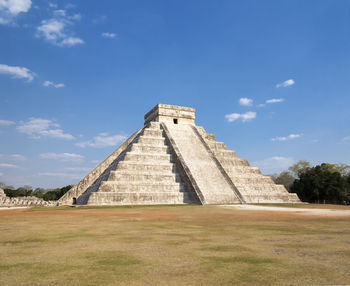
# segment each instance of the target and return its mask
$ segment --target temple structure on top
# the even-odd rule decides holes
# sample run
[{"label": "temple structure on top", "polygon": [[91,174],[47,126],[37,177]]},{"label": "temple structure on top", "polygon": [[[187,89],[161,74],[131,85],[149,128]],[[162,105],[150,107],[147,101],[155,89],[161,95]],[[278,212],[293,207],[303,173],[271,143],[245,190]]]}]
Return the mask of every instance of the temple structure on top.
[{"label": "temple structure on top", "polygon": [[100,205],[168,204],[221,204],[244,203],[280,203],[301,202],[296,194],[289,193],[283,185],[276,185],[270,177],[262,175],[258,168],[250,166],[247,160],[239,158],[234,151],[228,150],[223,142],[217,142],[213,134],[207,133],[204,128],[195,125],[195,109],[181,106],[158,104],[144,116],[144,126],[136,132],[121,145],[59,200],[59,204]]}]

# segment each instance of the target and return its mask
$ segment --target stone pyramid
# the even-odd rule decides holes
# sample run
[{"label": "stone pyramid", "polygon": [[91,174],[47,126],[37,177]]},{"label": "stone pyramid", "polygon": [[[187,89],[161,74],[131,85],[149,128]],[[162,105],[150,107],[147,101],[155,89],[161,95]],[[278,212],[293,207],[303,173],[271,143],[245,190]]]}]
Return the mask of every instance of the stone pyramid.
[{"label": "stone pyramid", "polygon": [[194,108],[159,104],[146,114],[144,126],[134,134],[60,199],[58,204],[101,205],[167,204],[184,204],[188,203],[203,204],[258,203],[277,203],[300,202],[296,194],[288,193],[284,186],[275,184],[270,177],[263,176],[257,167],[251,167],[246,159],[240,159],[234,151],[228,150],[223,142],[217,142],[214,135],[206,133],[205,129],[195,125],[195,112]]}]

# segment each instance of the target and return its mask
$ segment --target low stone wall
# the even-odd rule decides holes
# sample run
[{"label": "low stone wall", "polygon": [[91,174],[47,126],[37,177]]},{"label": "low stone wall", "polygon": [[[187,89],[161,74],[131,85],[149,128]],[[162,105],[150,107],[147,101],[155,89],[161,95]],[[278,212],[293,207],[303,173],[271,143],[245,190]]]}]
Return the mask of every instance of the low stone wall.
[{"label": "low stone wall", "polygon": [[40,198],[34,197],[36,196],[20,197],[7,197],[3,190],[1,188],[0,190],[0,207],[21,206],[53,206],[57,205],[57,201],[46,201]]}]

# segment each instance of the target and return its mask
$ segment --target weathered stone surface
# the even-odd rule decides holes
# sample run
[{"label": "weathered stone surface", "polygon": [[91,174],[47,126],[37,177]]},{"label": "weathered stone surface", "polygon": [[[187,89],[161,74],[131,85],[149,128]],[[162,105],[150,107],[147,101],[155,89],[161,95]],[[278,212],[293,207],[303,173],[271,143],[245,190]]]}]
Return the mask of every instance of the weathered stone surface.
[{"label": "weathered stone surface", "polygon": [[11,198],[6,196],[6,195],[2,189],[0,189],[0,206],[3,207],[24,206],[53,206],[57,204],[57,202],[51,201],[46,201],[40,198],[34,197],[36,196],[20,197],[13,197]]},{"label": "weathered stone surface", "polygon": [[142,204],[177,204],[190,203],[213,204],[279,202],[299,202],[299,198],[294,194],[289,194],[282,185],[276,185],[268,176],[263,176],[258,168],[250,166],[247,160],[239,158],[235,151],[228,150],[223,142],[217,142],[214,135],[206,133],[202,127],[195,126],[195,109],[186,107],[159,104],[145,115],[145,125],[131,137],[59,200],[59,204],[119,205]]}]

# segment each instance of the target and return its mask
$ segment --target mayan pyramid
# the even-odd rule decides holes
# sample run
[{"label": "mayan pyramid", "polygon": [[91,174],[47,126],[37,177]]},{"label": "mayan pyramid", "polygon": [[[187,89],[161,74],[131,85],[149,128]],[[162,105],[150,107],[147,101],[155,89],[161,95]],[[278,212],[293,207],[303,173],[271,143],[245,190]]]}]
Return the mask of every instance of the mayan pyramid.
[{"label": "mayan pyramid", "polygon": [[262,175],[258,167],[251,167],[246,159],[239,158],[234,151],[228,150],[223,142],[217,142],[213,134],[209,134],[201,127],[195,125],[195,108],[158,104],[144,116],[144,126],[136,132],[59,200],[59,204],[100,205],[170,204],[186,204],[190,203],[201,204],[258,203],[277,203],[300,202],[296,194],[288,193],[284,186],[275,184],[270,177]]}]

